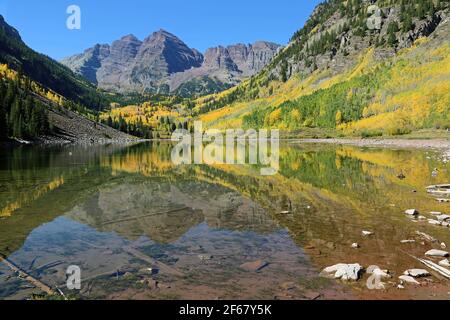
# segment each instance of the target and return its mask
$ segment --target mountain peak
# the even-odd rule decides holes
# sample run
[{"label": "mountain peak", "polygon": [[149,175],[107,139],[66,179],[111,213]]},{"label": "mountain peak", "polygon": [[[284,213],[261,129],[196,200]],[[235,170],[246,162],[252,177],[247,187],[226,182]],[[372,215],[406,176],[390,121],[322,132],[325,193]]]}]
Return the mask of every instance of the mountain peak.
[{"label": "mountain peak", "polygon": [[204,55],[195,49],[191,48],[175,35],[162,28],[150,34],[142,42],[131,34],[127,35],[107,46],[100,45],[87,51],[83,54],[64,60],[64,64],[76,72],[83,75],[101,88],[123,91],[163,86],[169,83],[169,91],[177,90],[179,85],[201,77],[210,77],[222,81],[226,87],[258,72],[272,59],[279,46],[266,42],[257,42],[252,45],[241,44],[230,46],[221,45],[208,49]]},{"label": "mountain peak", "polygon": [[140,41],[136,36],[132,34],[127,34],[129,35],[124,36],[119,40],[123,41]]}]

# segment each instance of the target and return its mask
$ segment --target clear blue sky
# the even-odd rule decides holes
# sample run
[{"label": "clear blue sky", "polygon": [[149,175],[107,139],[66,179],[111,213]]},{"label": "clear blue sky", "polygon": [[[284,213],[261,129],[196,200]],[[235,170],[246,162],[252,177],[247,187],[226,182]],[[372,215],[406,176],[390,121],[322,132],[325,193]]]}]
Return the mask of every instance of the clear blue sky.
[{"label": "clear blue sky", "polygon": [[[162,28],[175,34],[189,46],[202,51],[212,46],[239,43],[251,43],[258,40],[266,40],[286,44],[293,33],[302,26],[320,0],[189,0],[70,0],[42,0],[38,1],[22,0],[0,0],[0,12],[9,24],[18,29],[24,41],[33,49],[57,59],[81,52],[97,43],[109,43],[126,35],[132,33],[142,40],[151,33]],[[66,8],[73,3],[81,8],[82,18],[82,30],[67,30],[66,25],[67,16]]]}]

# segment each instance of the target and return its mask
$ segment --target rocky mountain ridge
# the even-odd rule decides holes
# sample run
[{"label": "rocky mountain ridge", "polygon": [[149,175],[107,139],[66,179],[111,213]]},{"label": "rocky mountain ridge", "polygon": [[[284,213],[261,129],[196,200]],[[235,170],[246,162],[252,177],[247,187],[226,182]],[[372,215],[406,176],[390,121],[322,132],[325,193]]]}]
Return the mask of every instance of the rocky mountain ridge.
[{"label": "rocky mountain ridge", "polygon": [[280,46],[271,42],[259,41],[249,45],[241,44],[231,45],[226,47],[220,46],[208,49],[204,55],[195,49],[190,48],[176,36],[166,31],[161,29],[141,41],[132,35],[128,35],[110,44],[98,44],[82,53],[62,60],[63,64],[103,89],[124,92],[135,91],[140,92],[145,91],[150,92],[169,93],[181,90],[187,95],[192,94],[204,94],[222,90],[238,83],[243,79],[258,73],[269,63],[279,50]]}]

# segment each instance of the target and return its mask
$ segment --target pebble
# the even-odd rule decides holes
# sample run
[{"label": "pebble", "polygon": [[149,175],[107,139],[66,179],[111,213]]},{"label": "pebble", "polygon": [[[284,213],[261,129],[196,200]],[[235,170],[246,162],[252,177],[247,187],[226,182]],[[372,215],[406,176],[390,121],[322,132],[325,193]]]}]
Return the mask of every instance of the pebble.
[{"label": "pebble", "polygon": [[403,275],[399,277],[400,280],[406,283],[419,285],[421,284],[412,277],[407,275]]},{"label": "pebble", "polygon": [[441,243],[441,247],[442,249],[446,249],[447,247],[445,243]]},{"label": "pebble", "polygon": [[437,212],[433,211],[429,213],[434,216],[439,216],[443,214],[441,212]]},{"label": "pebble", "polygon": [[353,243],[351,247],[355,249],[361,248],[360,247],[358,243],[357,243]]},{"label": "pebble", "polygon": [[397,287],[397,289],[402,290],[406,288],[402,285],[400,283]]},{"label": "pebble", "polygon": [[362,231],[362,235],[365,236],[370,236],[374,234],[373,232],[367,231]]},{"label": "pebble", "polygon": [[427,251],[425,255],[427,256],[444,257],[448,257],[449,255],[449,253],[445,251],[441,250],[434,249]]},{"label": "pebble", "polygon": [[417,241],[413,240],[402,240],[401,243],[404,244],[409,244],[414,243]]},{"label": "pebble", "polygon": [[443,267],[447,267],[450,268],[450,261],[447,259],[445,259],[441,261],[440,260],[439,265]]},{"label": "pebble", "polygon": [[425,277],[429,276],[430,274],[427,270],[423,269],[409,269],[404,272],[404,275],[409,276],[416,278]]},{"label": "pebble", "polygon": [[208,261],[213,259],[213,257],[214,256],[205,254],[201,254],[197,256],[199,257],[198,258],[202,261]]}]

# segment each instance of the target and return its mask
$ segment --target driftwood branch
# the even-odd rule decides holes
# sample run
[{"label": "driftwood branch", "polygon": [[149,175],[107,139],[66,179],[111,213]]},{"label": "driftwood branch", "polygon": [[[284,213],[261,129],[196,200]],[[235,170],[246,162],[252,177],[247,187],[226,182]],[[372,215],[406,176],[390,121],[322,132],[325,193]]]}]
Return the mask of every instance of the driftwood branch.
[{"label": "driftwood branch", "polygon": [[35,278],[17,266],[12,262],[5,257],[0,255],[0,262],[1,262],[7,266],[13,271],[30,283],[44,292],[50,295],[54,295],[55,291],[49,286],[45,284],[39,280]]}]

